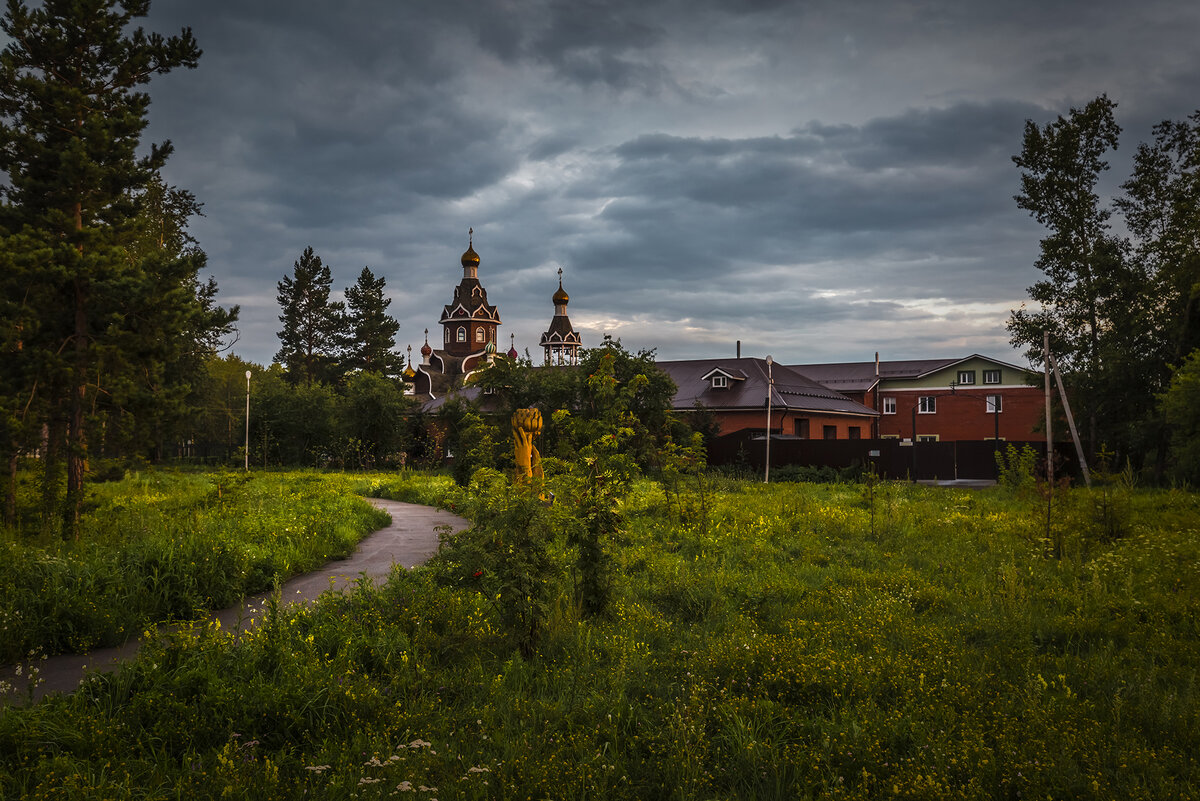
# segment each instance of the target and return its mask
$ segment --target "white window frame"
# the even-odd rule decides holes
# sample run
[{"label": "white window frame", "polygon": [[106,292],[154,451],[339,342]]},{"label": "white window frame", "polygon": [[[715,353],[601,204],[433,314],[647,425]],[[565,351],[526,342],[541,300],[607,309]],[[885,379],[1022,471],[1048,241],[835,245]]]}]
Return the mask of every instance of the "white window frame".
[{"label": "white window frame", "polygon": [[475,339],[476,343],[485,343],[485,332],[483,328],[476,329],[476,334]]},{"label": "white window frame", "polygon": [[990,384],[1001,384],[1002,373],[1000,369],[994,370],[983,370],[983,382],[985,385]]},{"label": "white window frame", "polygon": [[896,398],[892,396],[886,396],[882,398],[882,413],[886,415],[893,415],[897,413],[896,408]]},{"label": "white window frame", "polygon": [[918,443],[923,442],[940,442],[940,435],[936,434],[917,434],[916,440]]},{"label": "white window frame", "polygon": [[716,374],[711,377],[711,387],[714,389],[723,389],[728,387],[728,377],[724,375]]},{"label": "white window frame", "polygon": [[986,412],[990,414],[995,413],[1003,413],[1003,395],[999,394],[990,394],[986,396]]},{"label": "white window frame", "polygon": [[457,331],[457,340],[460,344],[467,341],[467,332],[466,327],[460,326]]},{"label": "white window frame", "polygon": [[960,370],[957,374],[957,385],[974,385],[975,383],[976,371],[972,370]]},{"label": "white window frame", "polygon": [[918,412],[921,414],[936,414],[936,396],[931,395],[929,396],[918,396]]}]

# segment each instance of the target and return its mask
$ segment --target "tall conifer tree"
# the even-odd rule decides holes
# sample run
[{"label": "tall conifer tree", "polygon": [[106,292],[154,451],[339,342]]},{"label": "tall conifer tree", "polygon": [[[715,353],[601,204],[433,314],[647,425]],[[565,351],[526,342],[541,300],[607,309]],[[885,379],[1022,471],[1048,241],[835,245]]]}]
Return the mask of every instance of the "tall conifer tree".
[{"label": "tall conifer tree", "polygon": [[385,280],[383,276],[376,277],[368,267],[364,267],[355,285],[346,289],[349,325],[348,338],[345,344],[346,367],[391,377],[397,377],[404,367],[402,357],[395,352],[395,337],[400,324],[386,312],[392,300],[384,296]]},{"label": "tall conifer tree", "polygon": [[294,264],[293,275],[284,277],[277,285],[277,297],[282,313],[278,318],[284,327],[278,333],[281,345],[274,360],[284,365],[292,381],[310,385],[317,381],[333,381],[338,377],[339,367],[338,361],[347,326],[344,303],[329,300],[332,284],[331,272],[309,245]]},{"label": "tall conifer tree", "polygon": [[21,353],[21,364],[7,369],[17,382],[6,391],[9,431],[16,410],[41,409],[50,432],[49,451],[54,453],[60,435],[65,440],[67,465],[63,536],[77,536],[95,401],[105,393],[99,360],[121,348],[129,316],[138,317],[128,301],[160,303],[152,287],[162,288],[163,277],[144,261],[129,257],[140,193],[171,154],[171,144],[151,145],[147,156],[137,156],[150,100],[139,88],[157,74],[195,65],[201,53],[189,29],[172,38],[130,27],[132,21],[148,14],[149,0],[46,0],[31,10],[20,0],[8,0],[1,26],[10,41],[0,55],[0,166],[9,183],[0,189],[0,232],[11,270],[6,286],[5,346]]}]

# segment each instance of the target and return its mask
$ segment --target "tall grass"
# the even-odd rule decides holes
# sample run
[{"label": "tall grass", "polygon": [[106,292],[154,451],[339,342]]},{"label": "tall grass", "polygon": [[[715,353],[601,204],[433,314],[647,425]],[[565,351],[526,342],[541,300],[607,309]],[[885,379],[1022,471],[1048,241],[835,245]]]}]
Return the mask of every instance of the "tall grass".
[{"label": "tall grass", "polygon": [[[622,505],[627,528],[611,548],[617,563],[607,617],[582,619],[574,605],[567,571],[533,656],[518,654],[491,599],[456,565],[439,560],[411,572],[398,571],[381,589],[363,583],[344,596],[326,596],[316,608],[273,607],[263,627],[237,642],[215,630],[163,635],[124,673],[93,680],[70,697],[0,713],[0,797],[144,798],[406,798],[730,798],[1187,798],[1200,796],[1200,629],[1200,509],[1191,493],[1131,493],[1129,532],[1113,540],[1095,521],[1090,495],[1073,492],[1061,509],[1066,558],[1046,559],[1037,498],[903,486],[770,485],[726,481],[707,487],[703,505],[668,495],[651,481],[638,484]],[[566,569],[571,557],[559,544],[555,555]]]},{"label": "tall grass", "polygon": [[193,474],[153,472],[131,475],[124,481],[98,485],[91,500],[95,507],[78,542],[24,539],[10,533],[0,540],[0,664],[15,662],[34,649],[49,654],[120,643],[154,622],[191,619],[210,610],[227,607],[246,595],[270,589],[274,583],[351,553],[359,539],[385,522],[387,516],[317,474]]}]

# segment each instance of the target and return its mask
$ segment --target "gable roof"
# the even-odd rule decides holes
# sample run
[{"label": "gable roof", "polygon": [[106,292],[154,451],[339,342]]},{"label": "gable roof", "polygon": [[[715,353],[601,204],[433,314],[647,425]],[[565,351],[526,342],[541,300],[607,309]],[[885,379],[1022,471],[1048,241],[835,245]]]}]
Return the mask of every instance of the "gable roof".
[{"label": "gable roof", "polygon": [[[869,391],[876,385],[875,361],[861,362],[789,365],[790,369],[801,373],[831,389],[849,392]],[[974,359],[979,359],[1026,373],[1027,369],[976,353],[965,357],[934,359],[879,361],[879,380],[915,380]]]},{"label": "gable roof", "polygon": [[[711,409],[720,410],[754,409],[765,408],[769,381],[766,361],[755,358],[674,361],[656,361],[656,366],[668,374],[678,387],[671,406],[678,411],[690,411],[698,403]],[[772,406],[781,409],[867,416],[876,416],[877,412],[839,393],[784,365],[774,364],[770,370],[773,381]],[[738,379],[723,389],[713,389],[710,376],[718,372]]]}]

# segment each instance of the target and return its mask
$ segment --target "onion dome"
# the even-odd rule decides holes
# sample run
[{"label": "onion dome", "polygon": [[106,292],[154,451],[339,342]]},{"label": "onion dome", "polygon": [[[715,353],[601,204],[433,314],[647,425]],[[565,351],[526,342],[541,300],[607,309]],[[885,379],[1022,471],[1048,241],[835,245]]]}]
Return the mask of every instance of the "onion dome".
[{"label": "onion dome", "polygon": [[415,378],[416,374],[410,363],[405,369],[403,373],[403,377],[407,380],[411,380]]},{"label": "onion dome", "polygon": [[480,262],[479,256],[473,249],[473,227],[469,231],[469,244],[468,248],[463,254],[461,258],[461,264],[464,268],[473,267],[478,267]]},{"label": "onion dome", "polygon": [[421,347],[420,351],[423,357],[427,357],[432,354],[433,350],[426,340],[424,345]]},{"label": "onion dome", "polygon": [[497,348],[494,342],[489,341],[486,345],[484,351],[489,357],[495,354],[497,350]]},{"label": "onion dome", "polygon": [[563,305],[567,304],[569,300],[569,296],[562,286],[562,270],[561,267],[558,271],[559,279],[559,287],[552,297],[552,302],[556,305]]},{"label": "onion dome", "polygon": [[515,347],[515,334],[510,334],[510,348],[507,352],[507,357],[511,360],[516,360],[519,355]]}]

